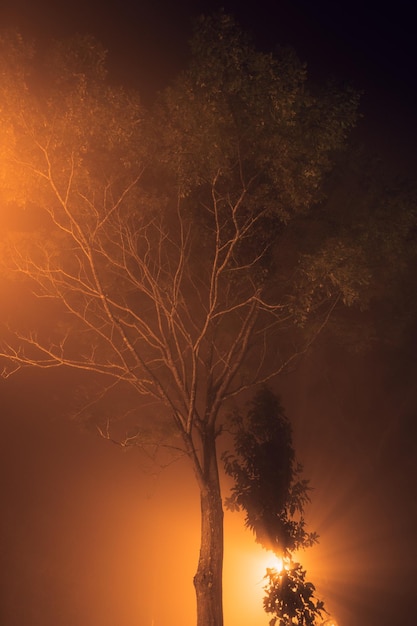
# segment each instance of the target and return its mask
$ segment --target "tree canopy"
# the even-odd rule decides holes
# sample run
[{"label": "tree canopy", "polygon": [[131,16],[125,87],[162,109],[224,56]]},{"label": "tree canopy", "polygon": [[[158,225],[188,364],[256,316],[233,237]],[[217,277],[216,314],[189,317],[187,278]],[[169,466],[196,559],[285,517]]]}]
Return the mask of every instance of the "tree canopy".
[{"label": "tree canopy", "polygon": [[[294,354],[294,337],[288,344],[288,328],[314,314],[323,323],[341,293],[353,300],[358,278],[345,270],[347,257],[327,255],[320,263],[320,273],[302,263],[302,253],[288,239],[286,226],[309,211],[320,197],[320,184],[330,167],[333,153],[341,146],[356,117],[357,95],[330,90],[314,95],[307,85],[306,70],[293,53],[284,51],[279,58],[255,50],[230,16],[222,14],[200,20],[191,46],[192,56],[189,68],[162,95],[151,112],[143,112],[138,96],[110,84],[106,77],[103,49],[89,37],[55,44],[51,50],[38,54],[19,37],[3,39],[3,90],[2,127],[7,134],[2,157],[3,193],[19,207],[14,216],[19,222],[3,245],[6,270],[25,276],[33,291],[51,304],[59,318],[49,337],[19,329],[17,347],[11,341],[5,352],[13,365],[68,366],[103,373],[161,401],[189,434],[195,415],[204,422],[209,398],[211,420],[215,420],[223,400],[279,371]],[[280,351],[265,335],[280,336]],[[258,362],[256,369],[248,368],[248,359]],[[296,352],[304,349],[302,336]],[[324,272],[332,286],[323,282]]]},{"label": "tree canopy", "polygon": [[[0,179],[4,220],[0,253],[5,281],[17,277],[24,310],[8,309],[2,333],[0,356],[6,361],[5,376],[23,367],[57,368],[62,366],[102,376],[104,388],[127,387],[133,394],[133,414],[151,429],[161,421],[172,426],[200,487],[202,523],[200,556],[195,580],[198,626],[222,626],[223,517],[216,444],[231,399],[278,374],[312,343],[302,326],[310,319],[317,334],[338,302],[353,303],[364,278],[353,268],[351,248],[338,240],[320,252],[314,226],[323,182],[356,119],[358,97],[351,89],[315,89],[309,85],[305,66],[287,49],[277,56],[257,51],[232,18],[222,13],[199,20],[191,46],[191,62],[148,112],[143,109],[137,94],[111,84],[105,70],[105,51],[91,37],[81,37],[40,49],[13,33],[0,39],[1,105]],[[290,489],[291,499],[280,502],[286,512],[299,508],[305,494],[303,483],[292,482],[298,473],[288,452],[288,426],[278,420],[274,443],[280,438],[290,469],[278,479]],[[294,527],[269,528],[277,509],[264,514],[265,527],[275,542],[287,536],[289,548],[306,539],[301,521]],[[143,411],[144,399],[152,402],[153,410]],[[135,442],[142,443],[140,428]]]}]

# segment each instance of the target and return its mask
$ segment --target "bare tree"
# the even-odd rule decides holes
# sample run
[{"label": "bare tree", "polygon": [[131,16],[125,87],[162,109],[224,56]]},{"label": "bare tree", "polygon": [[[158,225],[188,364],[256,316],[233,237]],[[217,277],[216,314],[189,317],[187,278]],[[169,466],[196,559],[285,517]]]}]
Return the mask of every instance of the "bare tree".
[{"label": "bare tree", "polygon": [[102,48],[88,38],[57,46],[42,62],[19,37],[3,38],[0,60],[3,82],[1,120],[4,137],[0,177],[4,204],[13,207],[1,253],[7,280],[13,274],[36,297],[18,327],[9,323],[3,333],[0,356],[6,359],[5,377],[26,365],[50,369],[63,366],[93,372],[135,391],[138,407],[146,396],[158,402],[160,416],[172,425],[191,464],[201,495],[201,548],[195,581],[198,626],[222,626],[223,513],[216,448],[221,429],[221,416],[231,398],[277,374],[306,347],[290,329],[309,314],[316,316],[316,330],[325,322],[341,293],[335,278],[314,286],[285,239],[286,225],[307,211],[317,197],[321,179],[330,165],[330,153],[341,144],[355,117],[356,97],[337,94],[314,97],[305,89],[305,69],[290,53],[278,61],[253,49],[228,16],[202,20],[193,41],[193,60],[189,69],[165,94],[152,113],[145,115],[136,96],[107,82]]}]

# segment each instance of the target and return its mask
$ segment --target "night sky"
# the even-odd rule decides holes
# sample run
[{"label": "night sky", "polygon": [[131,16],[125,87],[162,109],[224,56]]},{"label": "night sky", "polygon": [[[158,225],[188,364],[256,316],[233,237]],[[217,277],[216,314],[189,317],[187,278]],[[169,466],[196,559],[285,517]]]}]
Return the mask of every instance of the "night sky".
[{"label": "night sky", "polygon": [[[63,417],[76,398],[78,378],[29,371],[0,383],[1,481],[0,561],[1,565],[0,626],[152,626],[186,626],[195,622],[192,582],[198,551],[198,492],[181,463],[164,473],[144,467],[132,451],[126,454],[78,424]],[[401,346],[378,346],[366,353],[352,354],[325,344],[312,351],[297,370],[278,381],[284,405],[294,425],[296,450],[314,489],[307,519],[321,537],[319,546],[306,553],[305,564],[340,626],[413,626],[417,588],[416,500],[417,482],[417,396],[415,350],[410,336]],[[59,3],[45,0],[0,0],[0,26],[17,26],[24,34],[41,39],[91,32],[107,47],[112,78],[138,89],[146,105],[184,66],[193,17],[221,6],[233,13],[263,49],[292,44],[316,80],[334,77],[363,91],[362,114],[355,136],[373,146],[395,169],[413,172],[417,162],[416,71],[417,45],[410,8],[398,2],[376,9],[369,3],[317,1],[253,2],[248,3],[185,1]],[[260,552],[236,515],[226,516],[225,626],[251,626],[269,622],[261,607],[253,607],[255,594],[261,599],[262,570],[248,573]],[[179,480],[185,482],[180,504],[176,495]]]}]

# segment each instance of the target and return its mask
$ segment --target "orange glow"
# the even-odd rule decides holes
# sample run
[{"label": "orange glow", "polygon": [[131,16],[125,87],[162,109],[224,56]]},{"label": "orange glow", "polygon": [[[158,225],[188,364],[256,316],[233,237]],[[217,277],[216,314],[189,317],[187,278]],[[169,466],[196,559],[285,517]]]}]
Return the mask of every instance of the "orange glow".
[{"label": "orange glow", "polygon": [[268,623],[268,617],[263,608],[264,589],[266,582],[265,576],[267,568],[282,569],[282,561],[271,552],[264,549],[254,541],[253,534],[244,527],[243,516],[237,513],[225,515],[225,551],[224,574],[224,615],[226,624],[238,624],[242,626],[250,626],[254,624]]},{"label": "orange glow", "polygon": [[[269,620],[263,608],[264,588],[267,582],[265,577],[267,568],[282,571],[285,567],[285,562],[271,551],[267,551],[254,541],[252,533],[244,527],[243,519],[239,513],[225,515],[225,555],[224,578],[224,612],[226,624],[238,624],[242,626],[250,626],[254,624],[267,624]],[[328,614],[323,613],[323,620],[319,626],[343,626],[343,623],[334,617],[335,603],[330,601],[326,583],[317,573],[320,568],[320,553],[318,546],[309,550],[299,552],[293,555],[294,560],[301,563],[307,571],[307,578],[315,584],[317,577],[322,584],[317,584],[317,598],[324,600]]]},{"label": "orange glow", "polygon": [[[273,569],[280,573],[283,569],[287,569],[282,558],[276,555],[271,552],[269,552],[265,555],[265,559],[263,563],[263,568],[265,572],[268,569]],[[264,559],[259,559],[262,561]]]}]

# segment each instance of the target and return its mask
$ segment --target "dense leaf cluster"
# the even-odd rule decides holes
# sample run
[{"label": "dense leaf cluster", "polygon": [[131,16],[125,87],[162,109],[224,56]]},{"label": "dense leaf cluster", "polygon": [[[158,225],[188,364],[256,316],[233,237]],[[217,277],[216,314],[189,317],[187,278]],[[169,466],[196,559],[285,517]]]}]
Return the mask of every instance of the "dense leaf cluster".
[{"label": "dense leaf cluster", "polygon": [[299,563],[290,563],[289,567],[278,571],[274,569],[268,569],[266,576],[268,581],[265,588],[266,594],[263,601],[265,612],[274,614],[268,625],[273,626],[315,626],[325,610],[323,602],[315,598],[315,586],[310,582],[306,581],[306,572]]},{"label": "dense leaf cluster", "polygon": [[333,86],[316,93],[308,86],[306,68],[293,51],[287,49],[274,56],[256,50],[231,16],[222,13],[200,19],[191,44],[192,57],[189,68],[181,74],[173,86],[163,92],[157,107],[159,117],[158,150],[169,164],[185,195],[202,188],[216,177],[216,190],[229,196],[232,202],[245,190],[244,206],[251,212],[269,211],[285,221],[309,208],[320,196],[320,184],[331,166],[332,155],[343,143],[349,130],[355,124],[358,101],[357,94],[347,89],[342,93]]},{"label": "dense leaf cluster", "polygon": [[227,453],[223,456],[226,473],[233,478],[234,483],[225,504],[230,508],[245,511],[245,524],[254,532],[257,542],[279,554],[285,554],[310,545],[317,540],[315,533],[307,533],[303,516],[304,505],[309,501],[309,482],[301,477],[302,467],[296,462],[292,439],[292,430],[290,422],[285,415],[279,399],[269,388],[264,387],[255,396],[246,415],[234,414],[232,418],[234,430],[234,454]]},{"label": "dense leaf cluster", "polygon": [[270,549],[283,557],[282,562],[286,564],[280,570],[267,568],[264,604],[265,611],[274,615],[269,626],[314,626],[324,610],[324,603],[314,597],[315,586],[306,580],[306,573],[300,564],[293,561],[292,554],[297,549],[308,547],[318,539],[316,534],[307,532],[303,517],[304,507],[309,500],[308,494],[309,482],[301,477],[302,468],[295,460],[291,425],[283,410],[279,397],[267,387],[263,387],[254,397],[245,416],[235,413],[232,418],[234,430],[234,454],[225,453],[223,457],[226,473],[234,479],[230,497],[225,502],[230,509],[244,510],[246,524],[254,533],[257,541],[265,548]]}]

